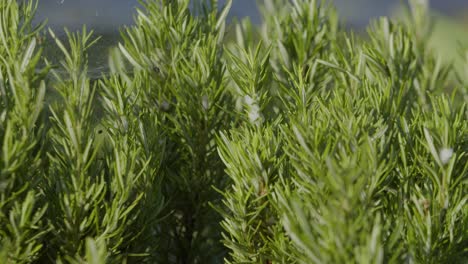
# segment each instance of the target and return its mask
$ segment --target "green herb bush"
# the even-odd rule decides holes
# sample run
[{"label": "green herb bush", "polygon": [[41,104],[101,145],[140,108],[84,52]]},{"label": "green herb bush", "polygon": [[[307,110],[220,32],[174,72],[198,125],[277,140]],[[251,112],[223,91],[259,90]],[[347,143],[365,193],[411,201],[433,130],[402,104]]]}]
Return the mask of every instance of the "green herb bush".
[{"label": "green herb bush", "polygon": [[[95,81],[88,73],[90,47],[99,40],[92,31],[68,32],[65,40],[58,38],[52,30],[44,31],[45,23],[33,27],[31,23],[38,2],[2,0],[0,4],[0,263],[401,263],[467,263],[468,256],[468,58],[464,69],[458,69],[436,56],[430,44],[432,22],[427,1],[410,1],[405,18],[398,22],[384,17],[373,22],[365,35],[346,30],[330,3],[311,0],[265,0],[260,3],[264,22],[256,27],[247,20],[226,23],[231,1],[222,6],[217,1],[159,0],[142,2],[133,26],[121,30],[121,42],[108,53],[110,73]],[[62,55],[58,58],[44,58],[41,40],[45,32]]]}]

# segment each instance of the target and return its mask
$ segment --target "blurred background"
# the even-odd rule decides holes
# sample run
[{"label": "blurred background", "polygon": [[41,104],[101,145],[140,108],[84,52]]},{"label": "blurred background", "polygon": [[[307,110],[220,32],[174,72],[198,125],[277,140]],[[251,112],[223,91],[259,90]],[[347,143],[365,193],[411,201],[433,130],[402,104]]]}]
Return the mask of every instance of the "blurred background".
[{"label": "blurred background", "polygon": [[[73,29],[80,28],[82,24],[86,24],[100,31],[114,31],[121,25],[127,25],[131,24],[135,13],[135,9],[138,5],[138,0],[40,0],[37,16],[37,20],[48,19],[50,25],[54,28],[60,29],[66,27]],[[353,26],[360,27],[365,26],[368,22],[370,18],[375,17],[394,14],[398,7],[402,1],[396,0],[333,0],[339,12],[348,23]],[[430,4],[434,11],[441,15],[467,22],[468,14],[468,0],[429,0]],[[249,16],[253,21],[258,23],[260,21],[255,0],[234,0],[231,12],[231,16],[242,17]],[[221,4],[226,1],[220,0]]]},{"label": "blurred background", "polygon": [[[47,18],[48,24],[58,35],[62,35],[64,27],[73,30],[80,29],[84,23],[90,29],[94,29],[98,34],[102,35],[102,39],[94,49],[100,51],[101,56],[96,52],[95,61],[91,61],[92,67],[103,67],[107,54],[102,49],[116,43],[119,37],[118,32],[120,26],[131,25],[138,6],[138,0],[40,0],[36,17],[36,23]],[[468,0],[429,0],[436,23],[433,43],[446,60],[460,58],[458,51],[460,46],[468,47]],[[370,19],[381,16],[397,16],[401,9],[401,3],[408,2],[405,0],[333,0],[342,20],[351,27],[359,30],[364,28],[368,23]],[[248,17],[255,23],[260,23],[260,19],[256,5],[257,1],[253,0],[233,0],[230,16],[239,18]],[[220,0],[222,5],[226,0]]]}]

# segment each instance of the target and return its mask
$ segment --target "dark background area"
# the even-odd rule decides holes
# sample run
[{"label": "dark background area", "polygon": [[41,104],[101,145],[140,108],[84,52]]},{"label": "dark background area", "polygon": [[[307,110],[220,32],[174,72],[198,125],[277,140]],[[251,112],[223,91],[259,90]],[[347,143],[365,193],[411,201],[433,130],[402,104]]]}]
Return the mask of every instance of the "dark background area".
[{"label": "dark background area", "polygon": [[[48,20],[48,26],[52,28],[57,35],[63,37],[65,27],[73,31],[80,29],[85,23],[88,29],[93,29],[102,39],[90,51],[90,75],[99,76],[103,72],[107,72],[107,49],[119,41],[119,29],[125,25],[132,25],[136,10],[139,5],[137,0],[39,0],[35,21]],[[468,49],[468,0],[429,0],[430,6],[437,22],[432,43],[439,53],[447,62],[460,60],[460,45]],[[335,0],[330,2],[335,4],[340,15],[340,20],[350,27],[361,31],[368,24],[370,19],[381,16],[397,16],[401,10],[401,3],[407,3],[407,0]],[[230,18],[250,17],[254,23],[261,23],[255,0],[233,0],[233,5],[230,12]],[[45,54],[49,59],[61,57],[57,48],[52,43],[46,47]],[[220,4],[224,4],[225,0],[220,0]]]},{"label": "dark background area", "polygon": [[[58,29],[65,27],[72,29],[79,29],[83,23],[99,31],[116,31],[119,26],[131,24],[135,13],[135,7],[138,6],[138,1],[134,0],[39,0],[39,6],[37,16],[37,20],[42,20],[47,18],[51,27]],[[334,0],[335,4],[340,14],[344,17],[346,21],[352,25],[361,26],[365,26],[370,18],[385,15],[390,15],[395,12],[402,1],[396,0]],[[468,0],[431,0],[429,5],[436,11],[448,16],[459,17],[463,16],[464,11],[468,11]],[[234,0],[231,12],[231,16],[241,17],[250,16],[254,22],[259,22],[258,13],[255,0]],[[224,0],[220,0],[220,3],[224,3]]]}]

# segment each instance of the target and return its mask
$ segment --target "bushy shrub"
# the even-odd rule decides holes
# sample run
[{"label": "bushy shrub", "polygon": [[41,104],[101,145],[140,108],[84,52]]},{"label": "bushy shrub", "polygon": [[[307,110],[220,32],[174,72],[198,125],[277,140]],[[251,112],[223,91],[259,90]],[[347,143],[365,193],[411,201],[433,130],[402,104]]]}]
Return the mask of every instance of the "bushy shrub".
[{"label": "bushy shrub", "polygon": [[0,200],[0,262],[5,263],[407,263],[464,263],[468,261],[468,111],[467,107],[468,69],[455,71],[434,54],[428,40],[431,36],[431,19],[426,1],[411,1],[404,21],[394,21],[384,18],[374,21],[365,36],[345,30],[331,4],[309,0],[262,0],[263,24],[255,27],[247,20],[225,24],[231,1],[220,7],[218,1],[160,0],[143,2],[135,19],[135,25],[121,30],[121,43],[110,51],[109,59],[110,73],[95,81],[88,74],[89,48],[99,39],[85,29],[60,40],[50,29],[48,34],[62,54],[57,65],[42,56],[40,38],[45,24],[32,28],[31,23],[37,3],[6,0],[0,2]]}]

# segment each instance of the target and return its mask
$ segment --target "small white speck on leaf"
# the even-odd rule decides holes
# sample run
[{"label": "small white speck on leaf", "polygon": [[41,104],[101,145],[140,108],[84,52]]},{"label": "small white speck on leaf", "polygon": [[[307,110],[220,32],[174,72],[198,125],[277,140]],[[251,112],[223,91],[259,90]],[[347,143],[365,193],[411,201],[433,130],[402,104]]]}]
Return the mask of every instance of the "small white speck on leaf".
[{"label": "small white speck on leaf", "polygon": [[255,103],[253,98],[248,95],[244,96],[244,101],[246,104],[250,106]]},{"label": "small white speck on leaf", "polygon": [[208,110],[209,108],[209,103],[208,96],[204,95],[202,98],[202,105],[204,109],[204,110]]},{"label": "small white speck on leaf", "polygon": [[447,164],[451,158],[453,154],[453,149],[449,148],[442,148],[439,153],[440,160],[441,160],[443,164]]},{"label": "small white speck on leaf", "polygon": [[254,104],[255,105],[252,105],[248,114],[249,119],[252,124],[259,123],[263,122],[262,121],[262,117],[260,111],[260,109],[258,105]]}]

